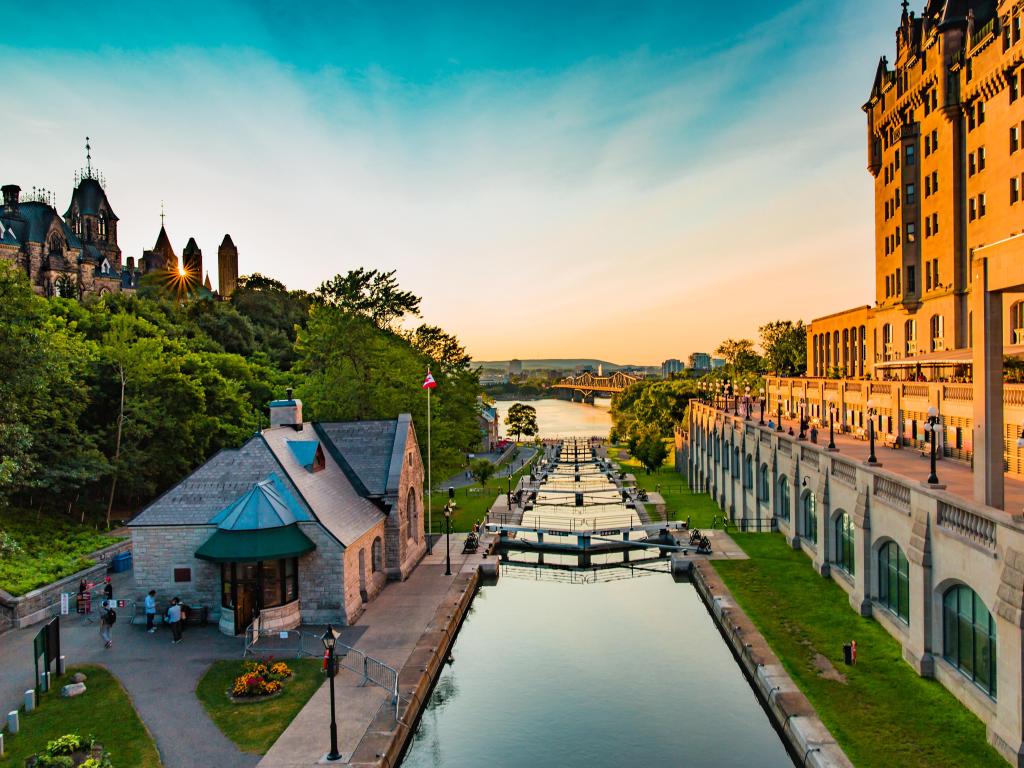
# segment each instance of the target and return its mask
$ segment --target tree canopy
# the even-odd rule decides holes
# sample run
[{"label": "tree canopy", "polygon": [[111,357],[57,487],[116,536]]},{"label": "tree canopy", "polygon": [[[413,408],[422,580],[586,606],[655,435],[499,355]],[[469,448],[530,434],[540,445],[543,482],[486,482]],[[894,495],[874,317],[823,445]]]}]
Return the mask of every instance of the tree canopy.
[{"label": "tree canopy", "polygon": [[515,403],[509,409],[505,419],[505,423],[511,434],[515,434],[517,442],[521,439],[521,435],[534,436],[538,433],[537,413],[534,407],[524,403]]},{"label": "tree canopy", "polygon": [[793,322],[788,321],[774,321],[760,327],[759,331],[764,357],[768,370],[780,376],[799,376],[805,373],[807,365],[807,330],[802,321]]}]

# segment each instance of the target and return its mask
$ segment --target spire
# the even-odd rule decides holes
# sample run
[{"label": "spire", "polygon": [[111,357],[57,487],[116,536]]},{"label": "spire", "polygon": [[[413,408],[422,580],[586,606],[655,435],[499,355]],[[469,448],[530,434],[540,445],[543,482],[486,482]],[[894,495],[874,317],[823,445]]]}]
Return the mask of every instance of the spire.
[{"label": "spire", "polygon": [[91,151],[90,138],[88,135],[86,138],[86,144],[85,146],[87,154],[87,164],[86,168],[87,174],[87,178],[92,178],[91,157]]},{"label": "spire", "polygon": [[210,278],[208,270],[205,277],[204,287],[212,293],[212,284]]},{"label": "spire", "polygon": [[165,212],[164,203],[165,202],[161,201],[161,212],[160,216],[161,220],[161,230],[163,231],[165,223]]}]

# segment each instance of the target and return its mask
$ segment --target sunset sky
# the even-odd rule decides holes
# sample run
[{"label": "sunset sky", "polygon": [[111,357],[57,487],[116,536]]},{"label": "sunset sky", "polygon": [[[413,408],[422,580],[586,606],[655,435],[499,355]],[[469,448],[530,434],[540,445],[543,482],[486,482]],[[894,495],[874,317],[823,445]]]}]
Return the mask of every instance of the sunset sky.
[{"label": "sunset sky", "polygon": [[457,333],[476,358],[587,357],[647,364],[712,348],[724,337],[749,336],[766,320],[810,318],[873,301],[871,193],[862,113],[879,55],[892,53],[900,9],[897,0],[591,2],[448,3],[234,3],[211,0],[191,5],[20,3],[5,8],[0,47],[4,109],[2,182],[50,188],[63,214],[88,134],[120,224],[119,238],[125,257],[153,247],[165,201],[168,231],[177,251],[194,235],[211,267],[222,235],[229,231],[240,251],[240,271],[270,274],[292,287],[313,288],[333,274],[360,266],[397,270],[401,284],[423,296],[424,319]]}]

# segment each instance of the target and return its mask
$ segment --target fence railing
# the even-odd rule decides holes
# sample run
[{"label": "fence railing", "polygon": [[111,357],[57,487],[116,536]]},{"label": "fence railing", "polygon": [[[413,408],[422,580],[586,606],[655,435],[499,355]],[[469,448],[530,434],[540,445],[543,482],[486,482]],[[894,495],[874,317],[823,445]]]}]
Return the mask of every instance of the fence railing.
[{"label": "fence railing", "polygon": [[856,469],[854,465],[846,461],[833,457],[831,462],[832,474],[838,480],[851,487],[856,487]]},{"label": "fence railing", "polygon": [[910,508],[910,490],[909,486],[889,478],[875,475],[873,483],[873,492],[877,497],[898,508],[909,512]]},{"label": "fence railing", "polygon": [[995,549],[997,524],[981,516],[947,503],[940,501],[938,505],[937,521],[938,525],[990,549]]}]

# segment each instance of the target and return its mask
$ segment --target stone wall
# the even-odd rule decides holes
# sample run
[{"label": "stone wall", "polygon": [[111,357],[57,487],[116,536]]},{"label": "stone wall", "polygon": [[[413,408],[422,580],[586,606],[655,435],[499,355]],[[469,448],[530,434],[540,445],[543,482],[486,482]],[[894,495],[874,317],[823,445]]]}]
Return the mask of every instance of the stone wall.
[{"label": "stone wall", "polygon": [[388,577],[386,570],[382,567],[375,571],[373,565],[373,542],[379,538],[383,543],[385,533],[385,522],[381,522],[347,547],[344,553],[344,592],[345,610],[344,623],[353,624],[362,613],[367,603],[379,594],[386,584]]},{"label": "stone wall", "polygon": [[[93,566],[17,597],[0,589],[0,630],[25,627],[45,620],[60,612],[60,595],[65,592],[77,594],[79,583],[83,578],[90,582],[103,580],[113,556],[132,549],[131,539],[127,539],[88,555],[96,562]],[[74,612],[75,608],[73,601],[70,610]]]},{"label": "stone wall", "polygon": [[[194,553],[213,533],[215,526],[152,526],[132,528],[133,563],[136,594],[128,596],[141,605],[148,590],[156,589],[158,605],[161,610],[175,597],[180,597],[185,604],[192,606],[204,606],[209,608],[209,621],[219,621],[221,577],[219,565],[195,558]],[[177,578],[188,580],[176,581],[175,569],[183,569]]]},{"label": "stone wall", "polygon": [[[707,491],[737,526],[752,529],[776,527],[793,547],[804,551],[814,569],[847,592],[852,610],[874,618],[900,643],[904,657],[921,676],[935,677],[987,724],[989,741],[1014,765],[1020,765],[1024,741],[1024,708],[1022,660],[1024,597],[1024,519],[897,475],[877,466],[867,466],[820,447],[692,401],[689,426],[690,462],[687,469],[692,489]],[[950,586],[968,585],[983,602],[996,624],[996,694],[990,695],[944,658],[943,599]],[[880,550],[893,541],[906,557],[909,597],[909,615],[903,619],[882,603]],[[842,562],[838,522],[847,519],[852,523],[853,561]],[[749,455],[755,464],[755,483],[748,485],[735,457],[744,462]],[[813,514],[803,515],[803,501],[814,495]],[[770,474],[766,490],[757,481],[763,466]],[[784,507],[782,486],[788,487],[788,505]]]},{"label": "stone wall", "polygon": [[301,531],[316,544],[316,549],[299,559],[299,603],[303,622],[312,624],[345,623],[345,612],[343,584],[345,577],[344,549],[318,522],[299,523]]}]

